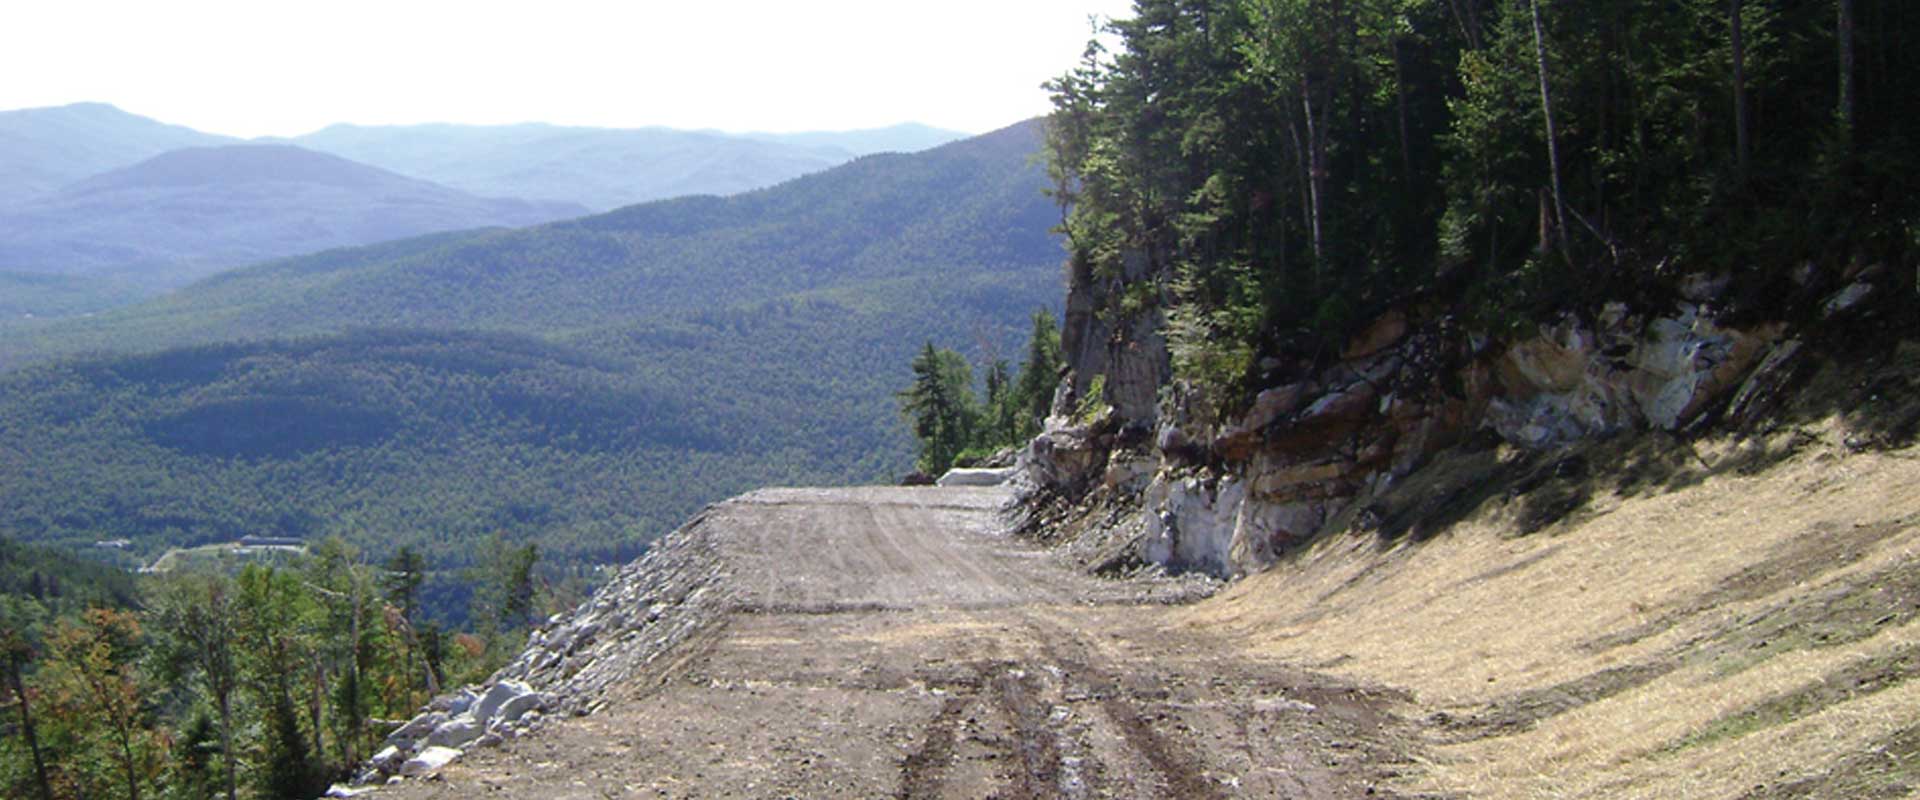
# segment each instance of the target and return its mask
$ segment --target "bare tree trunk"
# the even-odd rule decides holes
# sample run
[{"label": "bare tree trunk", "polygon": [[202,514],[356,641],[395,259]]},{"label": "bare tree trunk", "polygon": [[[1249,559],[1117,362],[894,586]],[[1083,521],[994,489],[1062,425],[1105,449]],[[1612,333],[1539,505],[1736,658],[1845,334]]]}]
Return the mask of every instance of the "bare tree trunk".
[{"label": "bare tree trunk", "polygon": [[1743,0],[1730,0],[1729,18],[1732,59],[1735,116],[1736,152],[1738,175],[1742,183],[1748,179],[1750,168],[1750,128],[1744,63],[1745,57],[1743,30]]},{"label": "bare tree trunk", "polygon": [[324,658],[319,648],[315,648],[312,655],[312,674],[308,702],[309,719],[312,730],[312,747],[315,758],[325,759],[323,724],[324,707],[328,677]]},{"label": "bare tree trunk", "polygon": [[23,670],[19,654],[9,654],[7,661],[9,687],[19,701],[22,732],[29,749],[35,772],[36,782],[43,800],[52,800],[53,796],[43,754],[38,741],[37,734],[22,676]]},{"label": "bare tree trunk", "polygon": [[361,665],[362,611],[360,587],[353,575],[349,573],[350,642],[347,663],[347,730],[341,738],[343,750],[343,763],[356,764],[358,740],[364,715],[359,706],[362,675]]},{"label": "bare tree trunk", "polygon": [[1855,65],[1853,0],[1838,0],[1837,34],[1839,62],[1839,111],[1844,141],[1851,146],[1855,125],[1855,88],[1854,69]]},{"label": "bare tree trunk", "polygon": [[1481,31],[1474,0],[1448,0],[1449,8],[1466,41],[1471,49],[1478,50],[1482,48]]},{"label": "bare tree trunk", "polygon": [[[1311,169],[1305,145],[1300,132],[1300,127],[1297,121],[1289,121],[1289,133],[1294,147],[1295,165],[1299,173],[1300,209],[1303,225],[1311,232],[1314,226]],[[1309,236],[1310,246],[1316,245]],[[1316,259],[1318,254],[1316,249],[1313,254]]]},{"label": "bare tree trunk", "polygon": [[1307,126],[1308,182],[1310,204],[1311,234],[1311,245],[1314,256],[1313,275],[1315,290],[1319,288],[1325,260],[1323,233],[1324,208],[1323,203],[1323,183],[1325,176],[1323,126],[1316,123],[1310,82],[1302,81],[1302,104]]},{"label": "bare tree trunk", "polygon": [[1390,40],[1395,73],[1395,83],[1400,146],[1405,187],[1407,191],[1411,191],[1413,182],[1413,172],[1411,154],[1411,141],[1409,124],[1401,37],[1396,35]]},{"label": "bare tree trunk", "polygon": [[222,692],[217,699],[217,705],[222,723],[222,740],[223,754],[226,770],[226,792],[227,800],[236,800],[237,790],[237,759],[233,744],[232,727],[232,713],[230,693]]},{"label": "bare tree trunk", "polygon": [[1550,164],[1551,188],[1554,202],[1556,237],[1564,258],[1572,259],[1566,231],[1566,216],[1556,132],[1553,116],[1543,28],[1539,11],[1539,0],[1529,0],[1534,36],[1547,145]]},{"label": "bare tree trunk", "polygon": [[115,724],[122,726],[117,733],[123,760],[123,772],[127,781],[128,795],[129,800],[139,800],[140,796],[138,779],[132,743],[132,731],[130,726],[126,725],[127,721],[115,719]]}]

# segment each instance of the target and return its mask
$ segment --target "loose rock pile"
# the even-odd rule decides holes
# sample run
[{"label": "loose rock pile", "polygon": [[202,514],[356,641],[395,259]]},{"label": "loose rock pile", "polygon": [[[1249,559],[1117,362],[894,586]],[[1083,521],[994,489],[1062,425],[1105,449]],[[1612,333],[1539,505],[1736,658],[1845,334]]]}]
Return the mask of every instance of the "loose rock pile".
[{"label": "loose rock pile", "polygon": [[[481,684],[438,697],[424,711],[388,735],[385,747],[367,763],[355,782],[362,785],[432,774],[461,755],[464,749],[493,745],[535,729],[553,714],[587,715],[602,705],[606,691],[639,673],[674,645],[691,637],[717,619],[724,606],[725,574],[704,526],[704,512],[678,530],[656,542],[643,557],[623,567],[617,576],[578,608],[553,617],[530,635],[528,645],[518,658]],[[344,787],[335,787],[338,795],[352,792]]]}]

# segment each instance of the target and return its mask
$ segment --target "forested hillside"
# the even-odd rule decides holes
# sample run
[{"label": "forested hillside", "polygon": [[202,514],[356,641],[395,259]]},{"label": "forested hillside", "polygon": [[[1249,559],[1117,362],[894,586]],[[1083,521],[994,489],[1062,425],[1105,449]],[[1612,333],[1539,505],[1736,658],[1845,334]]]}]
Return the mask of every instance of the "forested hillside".
[{"label": "forested hillside", "polygon": [[[151,303],[48,328],[45,333],[0,343],[0,366],[51,355],[92,350],[148,350],[165,345],[336,331],[358,326],[506,329],[547,334],[589,335],[594,328],[658,317],[688,318],[816,292],[840,293],[848,303],[892,306],[901,300],[938,305],[931,280],[1012,282],[1024,308],[1008,325],[1040,302],[1058,302],[1056,290],[1032,293],[1034,280],[1056,287],[1058,248],[1048,229],[1059,214],[1042,194],[1044,175],[1028,161],[1038,144],[1038,123],[1028,123],[917,155],[875,155],[766,190],[728,197],[693,197],[652,203],[533,229],[431,237],[301,257],[220,275]],[[877,280],[887,289],[870,299],[848,288]]]},{"label": "forested hillside", "polygon": [[[29,365],[0,375],[0,502],[9,536],[68,545],[126,536],[140,554],[256,533],[315,539],[336,533],[378,557],[412,544],[443,578],[470,564],[474,543],[498,534],[539,544],[550,576],[625,560],[705,503],[764,484],[890,481],[912,468],[909,440],[892,397],[909,380],[908,360],[925,340],[969,344],[970,355],[1013,357],[1033,309],[1058,302],[1060,246],[1046,231],[1058,212],[1044,196],[1037,123],[913,156],[872,156],[823,174],[733,198],[685,198],[527,230],[443,235],[281,261],[217,277],[141,306],[1,337],[0,348]],[[454,599],[438,597],[434,613],[460,611]]]},{"label": "forested hillside", "polygon": [[1919,19],[1908,4],[1891,0],[1829,0],[1814,3],[1492,0],[1322,2],[1318,0],[1144,0],[1137,18],[1114,23],[1121,50],[1090,50],[1085,65],[1056,81],[1049,161],[1062,196],[1074,205],[1066,230],[1077,284],[1098,289],[1102,319],[1139,320],[1167,334],[1174,375],[1229,407],[1326,357],[1391,300],[1429,293],[1475,329],[1498,333],[1514,323],[1612,300],[1641,303],[1678,296],[1684,280],[1731,283],[1722,312],[1760,318],[1787,312],[1782,303],[1877,268],[1912,295],[1914,245],[1920,234],[1920,173],[1915,161]]}]

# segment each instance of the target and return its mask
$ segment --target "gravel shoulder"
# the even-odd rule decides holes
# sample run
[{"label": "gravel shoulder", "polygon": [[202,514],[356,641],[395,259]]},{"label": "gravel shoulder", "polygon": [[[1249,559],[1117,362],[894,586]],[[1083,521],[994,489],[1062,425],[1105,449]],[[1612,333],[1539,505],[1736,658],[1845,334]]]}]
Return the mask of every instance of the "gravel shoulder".
[{"label": "gravel shoulder", "polygon": [[531,735],[472,752],[434,777],[383,788],[382,797],[926,797],[1391,797],[1387,786],[1414,768],[1408,698],[1253,656],[1230,641],[1174,619],[1175,606],[1211,589],[1185,580],[1095,578],[1075,570],[1052,553],[1009,535],[998,511],[1008,496],[998,488],[865,488],[761,490],[713,507],[667,542],[667,552],[698,553],[708,574],[697,620],[678,623],[679,636],[629,663],[573,705],[585,715],[550,717]]}]

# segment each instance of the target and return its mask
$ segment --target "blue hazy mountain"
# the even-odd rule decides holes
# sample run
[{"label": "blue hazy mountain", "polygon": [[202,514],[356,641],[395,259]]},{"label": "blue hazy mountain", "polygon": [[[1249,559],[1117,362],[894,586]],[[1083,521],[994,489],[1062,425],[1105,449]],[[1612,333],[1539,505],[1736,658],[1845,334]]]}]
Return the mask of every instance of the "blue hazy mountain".
[{"label": "blue hazy mountain", "polygon": [[963,134],[910,124],[862,131],[741,135],[662,128],[614,129],[529,124],[494,126],[432,124],[405,126],[333,126],[292,140],[299,145],[483,195],[581,203],[599,211],[653,200],[692,195],[727,195],[760,188],[839,165],[859,156],[879,152],[913,152],[962,138]]},{"label": "blue hazy mountain", "polygon": [[132,164],[168,151],[186,147],[228,144],[235,140],[149,119],[100,103],[83,103],[57,107],[0,111],[0,208],[51,193],[83,178]]},{"label": "blue hazy mountain", "polygon": [[587,213],[581,205],[486,198],[328,155],[285,145],[237,145],[181,148],[79,182],[0,212],[0,270],[113,277],[152,287],[174,286],[211,273],[269,259],[457,229],[528,225]]}]

